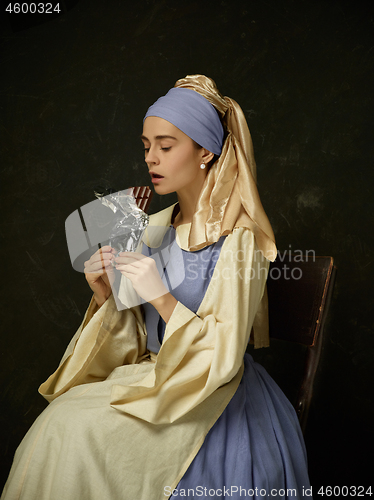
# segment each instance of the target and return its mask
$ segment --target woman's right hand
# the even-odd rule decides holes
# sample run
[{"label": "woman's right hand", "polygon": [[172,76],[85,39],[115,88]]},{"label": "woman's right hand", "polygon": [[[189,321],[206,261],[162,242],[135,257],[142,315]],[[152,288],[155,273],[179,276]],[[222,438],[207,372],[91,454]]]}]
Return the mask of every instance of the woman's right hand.
[{"label": "woman's right hand", "polygon": [[84,272],[87,281],[94,294],[94,299],[100,308],[112,293],[111,284],[114,279],[114,273],[112,265],[112,260],[114,259],[116,252],[111,246],[104,246],[92,255],[90,259],[85,262]]}]

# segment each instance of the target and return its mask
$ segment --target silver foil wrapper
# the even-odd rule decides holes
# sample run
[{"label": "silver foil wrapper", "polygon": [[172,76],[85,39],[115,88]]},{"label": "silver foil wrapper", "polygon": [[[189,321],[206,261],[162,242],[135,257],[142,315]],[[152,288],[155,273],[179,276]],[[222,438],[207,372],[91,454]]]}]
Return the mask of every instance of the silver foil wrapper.
[{"label": "silver foil wrapper", "polygon": [[96,195],[101,201],[103,205],[111,209],[115,215],[114,219],[114,223],[109,235],[109,245],[117,251],[116,256],[121,252],[132,252],[137,249],[149,222],[149,216],[138,207],[133,196],[128,194],[128,190],[121,191],[104,196]]}]

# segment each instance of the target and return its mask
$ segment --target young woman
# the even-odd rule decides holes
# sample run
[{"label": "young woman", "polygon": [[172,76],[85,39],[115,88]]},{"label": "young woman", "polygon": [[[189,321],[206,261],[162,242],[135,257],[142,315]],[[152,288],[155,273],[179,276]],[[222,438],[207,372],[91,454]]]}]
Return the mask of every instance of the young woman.
[{"label": "young woman", "polygon": [[[256,186],[252,143],[244,116],[237,102],[220,94],[212,80],[202,75],[194,75],[178,81],[175,87],[148,109],[144,120],[142,137],[146,163],[156,191],[160,195],[177,192],[178,203],[152,216],[139,252],[116,255],[111,247],[104,247],[86,263],[85,272],[93,297],[81,326],[69,345],[57,370],[38,390],[51,404],[38,418],[17,450],[9,478],[1,498],[5,500],[108,500],[161,499],[170,497],[235,498],[263,496],[301,498],[309,485],[304,444],[296,415],[290,403],[264,369],[255,363],[245,349],[251,336],[257,348],[268,345],[265,284],[269,260],[275,260],[276,250],[272,229],[261,204]],[[109,283],[112,265],[123,274],[118,298],[128,307],[118,311]]]}]

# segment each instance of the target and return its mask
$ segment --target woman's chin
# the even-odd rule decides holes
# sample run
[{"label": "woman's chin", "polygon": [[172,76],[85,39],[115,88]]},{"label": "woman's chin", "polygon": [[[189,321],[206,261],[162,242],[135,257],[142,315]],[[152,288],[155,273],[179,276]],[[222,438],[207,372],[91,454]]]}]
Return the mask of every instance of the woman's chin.
[{"label": "woman's chin", "polygon": [[175,190],[171,189],[166,186],[163,186],[159,184],[154,184],[153,186],[156,193],[160,195],[164,195],[169,194],[175,192]]}]

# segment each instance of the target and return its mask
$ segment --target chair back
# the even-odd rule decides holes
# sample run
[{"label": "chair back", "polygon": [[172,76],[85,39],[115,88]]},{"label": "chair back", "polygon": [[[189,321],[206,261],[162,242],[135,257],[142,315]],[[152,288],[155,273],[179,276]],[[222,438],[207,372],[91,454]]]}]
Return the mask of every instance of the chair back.
[{"label": "chair back", "polygon": [[270,267],[267,285],[269,300],[269,321],[270,337],[300,343],[311,347],[316,343],[323,321],[326,315],[332,274],[334,269],[333,257],[320,257],[304,255],[300,256],[290,254],[281,260],[277,259]]},{"label": "chair back", "polygon": [[304,432],[312,397],[314,382],[320,358],[323,341],[324,326],[330,304],[336,271],[332,257],[321,257],[305,255],[294,255],[287,253],[270,265],[267,285],[269,301],[269,329],[271,338],[297,343],[307,346],[305,357],[304,372],[294,405],[300,421],[301,426]]}]

